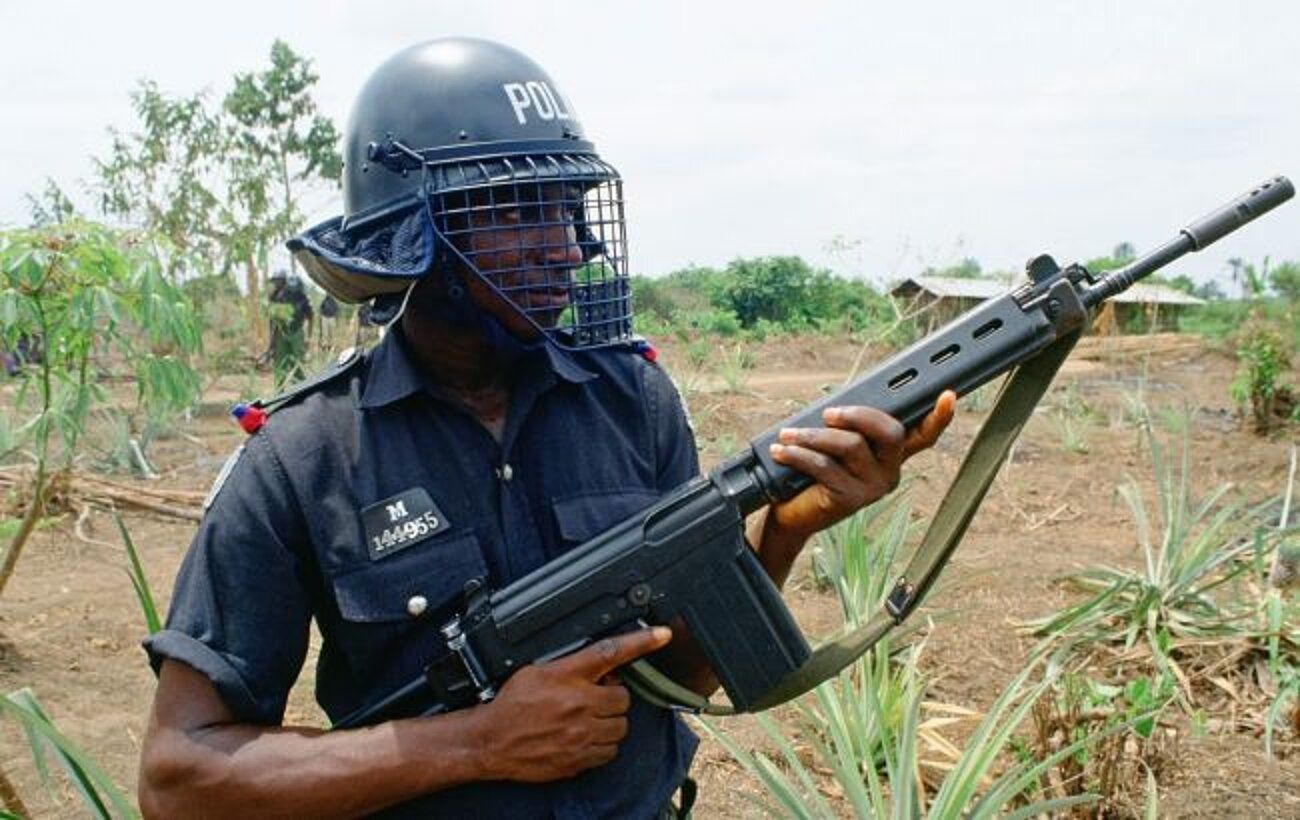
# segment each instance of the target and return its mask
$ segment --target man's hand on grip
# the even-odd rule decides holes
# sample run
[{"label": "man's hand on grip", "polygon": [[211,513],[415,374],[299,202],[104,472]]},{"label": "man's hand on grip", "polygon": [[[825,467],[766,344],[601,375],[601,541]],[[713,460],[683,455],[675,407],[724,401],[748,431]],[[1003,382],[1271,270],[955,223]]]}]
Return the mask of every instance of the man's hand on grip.
[{"label": "man's hand on grip", "polygon": [[542,782],[565,778],[612,760],[628,730],[626,714],[630,706],[630,693],[610,672],[664,646],[671,640],[672,632],[664,626],[604,638],[579,651],[559,659],[522,668],[505,683],[496,699],[481,708],[485,719],[485,751],[497,779]]}]

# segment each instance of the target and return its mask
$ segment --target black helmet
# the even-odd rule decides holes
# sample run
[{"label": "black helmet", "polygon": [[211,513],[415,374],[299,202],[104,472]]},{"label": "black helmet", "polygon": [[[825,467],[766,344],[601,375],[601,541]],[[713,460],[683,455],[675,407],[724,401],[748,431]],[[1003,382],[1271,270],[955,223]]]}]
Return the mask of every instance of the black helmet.
[{"label": "black helmet", "polygon": [[[565,347],[589,347],[631,339],[631,307],[627,280],[621,180],[616,170],[600,158],[584,134],[573,107],[553,80],[531,59],[508,47],[478,39],[448,38],[409,47],[388,60],[367,80],[354,105],[344,137],[344,214],[291,240],[288,246],[315,281],[342,301],[357,302],[403,290],[414,280],[455,259],[484,280],[553,341]],[[483,237],[494,237],[491,260],[484,260]]]}]

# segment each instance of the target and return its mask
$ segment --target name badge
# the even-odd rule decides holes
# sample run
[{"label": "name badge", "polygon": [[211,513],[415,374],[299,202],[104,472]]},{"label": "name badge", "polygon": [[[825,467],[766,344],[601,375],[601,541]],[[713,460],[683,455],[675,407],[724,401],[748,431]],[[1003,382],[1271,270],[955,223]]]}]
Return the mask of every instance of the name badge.
[{"label": "name badge", "polygon": [[416,487],[367,507],[361,513],[367,548],[371,560],[376,561],[394,554],[449,528],[450,524],[434,503],[424,488]]}]

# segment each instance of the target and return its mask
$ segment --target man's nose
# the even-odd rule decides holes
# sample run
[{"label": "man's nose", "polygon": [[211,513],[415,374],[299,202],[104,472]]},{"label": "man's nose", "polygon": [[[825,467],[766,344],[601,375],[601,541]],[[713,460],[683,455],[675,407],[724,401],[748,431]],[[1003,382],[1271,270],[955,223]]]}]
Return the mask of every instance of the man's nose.
[{"label": "man's nose", "polygon": [[548,267],[576,267],[582,263],[582,253],[577,241],[576,230],[572,224],[567,222],[562,224],[551,224],[542,228],[542,239],[540,251],[541,260]]}]

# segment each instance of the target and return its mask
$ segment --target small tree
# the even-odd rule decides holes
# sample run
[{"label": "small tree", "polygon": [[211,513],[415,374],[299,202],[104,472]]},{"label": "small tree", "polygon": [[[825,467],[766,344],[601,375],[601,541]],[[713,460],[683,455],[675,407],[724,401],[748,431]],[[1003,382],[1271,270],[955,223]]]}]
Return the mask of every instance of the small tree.
[{"label": "small tree", "polygon": [[232,239],[232,249],[245,266],[249,316],[260,348],[264,324],[259,320],[260,280],[265,271],[270,248],[300,228],[304,217],[297,203],[304,187],[318,180],[337,185],[342,171],[342,159],[336,147],[340,136],[332,121],[318,113],[311,92],[318,79],[309,61],[297,54],[284,41],[276,40],[271,49],[269,69],[235,75],[234,86],[222,104],[230,119],[228,164],[231,197],[239,206],[227,226]]},{"label": "small tree", "polygon": [[76,209],[71,200],[60,186],[51,178],[47,177],[44,188],[40,195],[27,194],[23,197],[27,200],[33,225],[48,225],[70,220],[76,216]]},{"label": "small tree", "polygon": [[1237,355],[1239,361],[1238,372],[1230,387],[1231,394],[1238,402],[1249,405],[1255,433],[1266,434],[1273,425],[1278,394],[1286,389],[1284,378],[1289,369],[1290,357],[1285,341],[1275,326],[1258,316],[1253,316],[1242,329],[1238,339]]},{"label": "small tree", "polygon": [[99,209],[106,216],[125,221],[138,228],[165,238],[173,252],[165,262],[168,273],[177,278],[193,266],[203,270],[228,268],[227,236],[220,226],[227,203],[221,169],[224,153],[224,134],[220,117],[202,93],[187,97],[166,95],[150,80],[142,80],[130,98],[138,120],[137,129],[127,134],[111,129],[113,141],[108,157],[95,159],[96,171],[94,186],[100,195]]},{"label": "small tree", "polygon": [[6,350],[40,350],[17,368],[16,377],[21,381],[16,408],[22,414],[26,397],[35,393],[35,408],[20,428],[29,444],[36,472],[27,496],[26,510],[0,561],[0,591],[1,595],[24,546],[44,510],[52,473],[72,468],[91,407],[107,398],[97,371],[111,357],[134,368],[138,410],[150,415],[191,406],[197,396],[199,383],[186,358],[200,346],[199,327],[189,302],[165,274],[153,243],[91,222],[78,221],[0,233],[0,341]]},{"label": "small tree", "polygon": [[1270,282],[1274,291],[1289,302],[1293,303],[1300,300],[1300,262],[1292,261],[1286,261],[1277,265],[1270,274]]},{"label": "small tree", "polygon": [[336,148],[339,134],[331,121],[319,114],[310,93],[318,78],[307,61],[279,40],[272,46],[269,70],[235,75],[232,90],[216,106],[204,92],[185,97],[164,94],[153,81],[143,80],[131,97],[138,121],[131,133],[113,132],[113,146],[105,159],[97,159],[96,181],[102,213],[168,238],[167,269],[173,274],[244,269],[247,313],[255,348],[266,342],[260,315],[261,284],[272,248],[302,226],[303,216],[298,203],[306,183],[323,180],[336,185],[343,165]]}]

